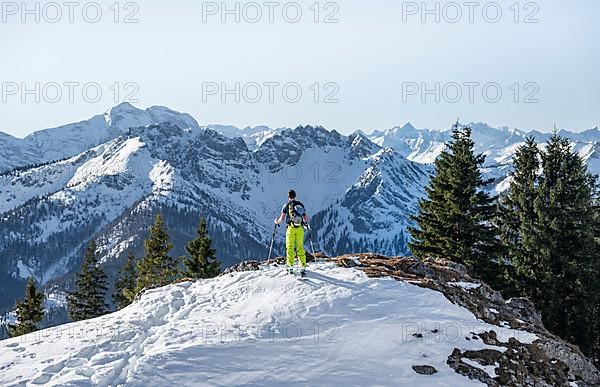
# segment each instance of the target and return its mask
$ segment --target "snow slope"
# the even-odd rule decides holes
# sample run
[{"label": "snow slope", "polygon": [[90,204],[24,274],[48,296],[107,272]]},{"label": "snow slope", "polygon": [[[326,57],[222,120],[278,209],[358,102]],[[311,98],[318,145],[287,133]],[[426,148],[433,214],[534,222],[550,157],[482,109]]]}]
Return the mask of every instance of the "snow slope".
[{"label": "snow slope", "polygon": [[[0,385],[9,386],[31,385],[170,386],[226,385],[352,385],[473,386],[481,384],[456,373],[445,362],[454,348],[479,350],[487,346],[480,340],[465,340],[465,334],[495,330],[502,342],[513,336],[522,342],[533,342],[535,335],[483,323],[470,312],[450,302],[440,293],[388,278],[369,279],[360,270],[337,267],[331,262],[310,263],[309,281],[303,282],[286,274],[281,267],[262,266],[260,271],[237,272],[209,280],[176,284],[146,292],[138,301],[121,311],[83,322],[67,324],[26,336],[0,342]],[[412,365],[432,365],[440,372],[431,376],[419,375],[412,370]],[[413,336],[414,332],[422,332],[423,338]]]}]

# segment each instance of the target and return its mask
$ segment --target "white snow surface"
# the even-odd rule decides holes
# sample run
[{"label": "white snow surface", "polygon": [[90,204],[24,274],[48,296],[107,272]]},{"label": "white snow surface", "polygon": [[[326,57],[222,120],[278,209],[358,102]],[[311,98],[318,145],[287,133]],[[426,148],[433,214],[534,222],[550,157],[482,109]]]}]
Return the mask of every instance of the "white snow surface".
[{"label": "white snow surface", "polygon": [[[482,384],[455,373],[445,362],[454,348],[478,350],[487,347],[481,340],[465,340],[468,333],[495,330],[502,341],[514,337],[523,342],[531,342],[535,335],[490,325],[478,320],[471,312],[448,301],[441,293],[388,278],[370,279],[357,269],[340,268],[329,262],[309,264],[309,279],[303,282],[285,273],[282,267],[264,266],[258,271],[233,273],[209,280],[186,282],[148,291],[136,302],[123,310],[91,320],[68,324],[0,342],[0,386],[53,385],[85,386],[90,385],[111,386],[298,385],[338,386],[343,385],[471,386]],[[440,372],[431,376],[415,374],[411,366],[425,364],[433,366]],[[423,333],[423,338],[416,338],[413,333]]]},{"label": "white snow surface", "polygon": [[465,289],[476,289],[480,287],[482,285],[480,284],[467,282],[463,282],[461,281],[459,282],[449,282],[450,285],[459,287]]}]

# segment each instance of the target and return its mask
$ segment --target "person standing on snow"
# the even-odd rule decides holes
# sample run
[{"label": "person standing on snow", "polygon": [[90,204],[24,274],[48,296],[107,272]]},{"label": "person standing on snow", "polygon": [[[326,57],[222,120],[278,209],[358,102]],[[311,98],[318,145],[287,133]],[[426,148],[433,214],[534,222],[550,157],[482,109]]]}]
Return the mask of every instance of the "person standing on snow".
[{"label": "person standing on snow", "polygon": [[306,272],[306,255],[304,247],[304,225],[308,225],[308,218],[304,206],[300,201],[296,200],[296,191],[290,190],[288,194],[288,201],[283,207],[280,217],[275,219],[275,223],[279,226],[287,216],[286,245],[287,265],[288,273],[293,274],[294,259],[295,257],[294,250],[297,253],[301,267],[301,276],[305,278]]}]

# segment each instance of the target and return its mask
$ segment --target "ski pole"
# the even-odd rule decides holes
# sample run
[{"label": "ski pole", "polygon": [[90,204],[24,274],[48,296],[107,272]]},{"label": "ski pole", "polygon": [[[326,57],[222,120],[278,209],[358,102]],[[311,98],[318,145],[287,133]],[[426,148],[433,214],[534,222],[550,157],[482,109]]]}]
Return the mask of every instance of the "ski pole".
[{"label": "ski pole", "polygon": [[280,225],[276,223],[275,222],[274,229],[272,236],[272,239],[270,244],[268,260],[270,260],[272,254],[275,237],[277,228]]},{"label": "ski pole", "polygon": [[310,225],[307,224],[307,228],[309,233],[309,240],[313,256],[316,262],[316,259],[315,252],[312,237],[312,230],[310,226]]}]

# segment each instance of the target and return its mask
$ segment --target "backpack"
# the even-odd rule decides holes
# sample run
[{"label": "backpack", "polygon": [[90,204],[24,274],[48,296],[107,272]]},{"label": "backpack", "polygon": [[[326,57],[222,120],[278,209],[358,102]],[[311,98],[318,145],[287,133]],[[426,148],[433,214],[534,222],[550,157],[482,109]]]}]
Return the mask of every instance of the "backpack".
[{"label": "backpack", "polygon": [[305,209],[302,203],[298,201],[293,201],[288,204],[288,224],[295,227],[299,227],[304,225],[304,221]]}]

